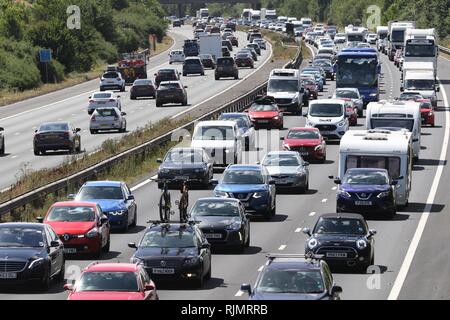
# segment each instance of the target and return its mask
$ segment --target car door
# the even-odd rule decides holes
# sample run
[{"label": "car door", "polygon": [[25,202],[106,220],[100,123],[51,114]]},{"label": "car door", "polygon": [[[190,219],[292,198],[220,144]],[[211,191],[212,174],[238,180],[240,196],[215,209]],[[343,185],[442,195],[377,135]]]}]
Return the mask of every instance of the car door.
[{"label": "car door", "polygon": [[46,242],[47,242],[48,254],[50,261],[50,276],[54,275],[57,271],[59,271],[63,263],[63,247],[61,243],[58,247],[51,247],[51,243],[52,241],[56,241],[60,242],[58,238],[58,237],[49,226],[46,226],[45,230]]},{"label": "car door", "polygon": [[130,225],[132,220],[133,220],[134,214],[134,208],[133,201],[128,199],[130,195],[130,194],[129,190],[125,184],[123,184],[122,187],[122,192],[123,196],[126,206],[128,209],[128,215],[127,219],[128,225]]},{"label": "car door", "polygon": [[272,208],[275,204],[276,196],[276,193],[275,184],[270,184],[270,176],[267,170],[263,167],[263,171],[262,173],[266,184],[268,185],[269,189],[270,199]]}]

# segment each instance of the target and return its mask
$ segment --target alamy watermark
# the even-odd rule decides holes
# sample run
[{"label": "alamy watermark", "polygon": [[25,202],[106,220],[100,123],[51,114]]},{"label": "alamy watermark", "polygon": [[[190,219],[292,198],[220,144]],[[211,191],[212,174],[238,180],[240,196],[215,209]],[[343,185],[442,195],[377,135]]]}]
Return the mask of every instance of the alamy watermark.
[{"label": "alamy watermark", "polygon": [[77,29],[77,30],[81,29],[81,10],[79,6],[73,5],[69,5],[71,6],[68,6],[66,11],[67,15],[69,15],[66,21],[67,28],[71,30]]}]

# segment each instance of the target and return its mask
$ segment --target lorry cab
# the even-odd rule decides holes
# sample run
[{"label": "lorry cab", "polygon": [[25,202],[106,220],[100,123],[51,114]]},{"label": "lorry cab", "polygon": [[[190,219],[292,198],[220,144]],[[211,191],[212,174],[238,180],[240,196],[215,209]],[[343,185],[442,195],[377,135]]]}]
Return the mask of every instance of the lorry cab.
[{"label": "lorry cab", "polygon": [[401,91],[408,92],[418,92],[422,97],[431,101],[433,107],[437,107],[437,92],[439,91],[439,87],[436,82],[433,71],[410,70],[405,72],[402,82]]}]

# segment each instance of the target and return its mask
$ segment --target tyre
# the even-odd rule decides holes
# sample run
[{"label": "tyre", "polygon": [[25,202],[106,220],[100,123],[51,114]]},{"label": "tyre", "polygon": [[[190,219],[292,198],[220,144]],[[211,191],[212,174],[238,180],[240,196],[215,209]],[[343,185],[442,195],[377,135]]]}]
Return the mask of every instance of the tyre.
[{"label": "tyre", "polygon": [[80,153],[81,151],[81,139],[77,148],[76,146],[76,153]]},{"label": "tyre", "polygon": [[374,259],[374,255],[373,253],[370,263],[370,265],[375,265]]},{"label": "tyre", "polygon": [[183,101],[182,106],[187,106],[188,104],[188,103],[187,99]]},{"label": "tyre", "polygon": [[270,209],[271,215],[272,217],[276,215],[276,201],[275,199],[274,207]]},{"label": "tyre", "polygon": [[120,90],[120,92],[125,92],[125,86],[123,86]]},{"label": "tyre", "polygon": [[267,221],[270,221],[272,217],[272,208],[268,208],[265,213],[264,215],[264,219]]},{"label": "tyre", "polygon": [[205,75],[204,71],[202,74],[201,72],[201,76],[205,76]]},{"label": "tyre", "polygon": [[159,102],[156,102],[156,107],[158,107],[158,108],[163,106],[163,104]]},{"label": "tyre", "polygon": [[136,97],[134,96],[130,96],[131,101],[132,100],[136,100]]},{"label": "tyre", "polygon": [[128,232],[129,228],[128,221],[128,217],[124,220],[125,224],[125,225],[122,229],[123,232],[126,233]]},{"label": "tyre", "polygon": [[359,110],[359,108],[357,112],[358,117],[362,117],[363,115],[363,110]]},{"label": "tyre", "polygon": [[104,88],[102,87],[100,87],[100,91],[104,91]]},{"label": "tyre", "polygon": [[103,252],[108,253],[110,250],[110,235],[108,238],[108,241],[106,245],[102,248]]},{"label": "tyre", "polygon": [[137,211],[136,209],[133,221],[131,225],[131,228],[135,228],[137,225]]},{"label": "tyre", "polygon": [[3,139],[2,144],[2,145],[0,149],[0,155],[4,155],[5,153],[5,143]]},{"label": "tyre", "polygon": [[205,280],[210,280],[211,278],[212,271],[212,267],[210,263],[210,266],[208,272],[205,276]]},{"label": "tyre", "polygon": [[188,75],[185,73],[181,74],[185,77]]},{"label": "tyre", "polygon": [[250,237],[251,233],[250,232],[250,227],[248,230],[248,238],[246,242],[245,243],[245,247],[248,247],[246,248],[250,247]]},{"label": "tyre", "polygon": [[48,266],[48,270],[46,270],[39,285],[39,288],[43,291],[48,291],[50,288],[51,281],[50,272],[50,266]]},{"label": "tyre", "polygon": [[[169,209],[170,200],[167,204],[162,193],[160,198],[159,205],[159,209],[160,217],[161,221],[169,221],[170,219],[170,207]],[[170,198],[170,195],[169,196]]]},{"label": "tyre", "polygon": [[36,156],[40,155],[40,151],[38,149],[34,149],[34,155]]},{"label": "tyre", "polygon": [[220,77],[216,76],[215,75],[215,80],[220,80]]},{"label": "tyre", "polygon": [[239,78],[239,76],[237,75],[233,78],[236,80],[240,79]]}]

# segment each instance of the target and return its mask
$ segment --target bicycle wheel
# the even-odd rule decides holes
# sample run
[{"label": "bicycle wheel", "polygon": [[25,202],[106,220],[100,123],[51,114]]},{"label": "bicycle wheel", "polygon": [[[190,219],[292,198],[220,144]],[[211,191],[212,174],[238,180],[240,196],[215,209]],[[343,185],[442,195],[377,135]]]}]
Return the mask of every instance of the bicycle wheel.
[{"label": "bicycle wheel", "polygon": [[159,205],[159,209],[160,217],[161,221],[165,222],[169,222],[170,218],[170,196],[171,195],[162,193],[160,199]]}]

